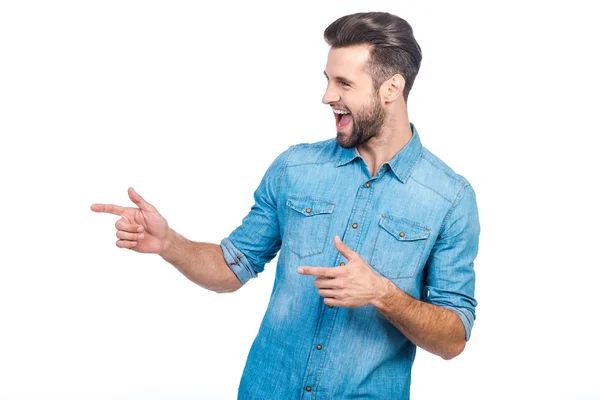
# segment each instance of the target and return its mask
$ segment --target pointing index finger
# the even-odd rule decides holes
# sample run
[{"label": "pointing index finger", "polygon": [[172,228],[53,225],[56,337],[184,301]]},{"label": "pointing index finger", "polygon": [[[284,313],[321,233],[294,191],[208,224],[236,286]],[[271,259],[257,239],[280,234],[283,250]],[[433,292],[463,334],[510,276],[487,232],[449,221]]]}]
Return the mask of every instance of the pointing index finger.
[{"label": "pointing index finger", "polygon": [[95,212],[104,213],[109,213],[120,216],[124,213],[125,209],[125,208],[117,205],[111,204],[94,204],[91,206],[91,210]]},{"label": "pointing index finger", "polygon": [[297,273],[304,275],[311,275],[319,277],[335,277],[334,268],[314,267],[310,267],[302,266],[297,269]]}]

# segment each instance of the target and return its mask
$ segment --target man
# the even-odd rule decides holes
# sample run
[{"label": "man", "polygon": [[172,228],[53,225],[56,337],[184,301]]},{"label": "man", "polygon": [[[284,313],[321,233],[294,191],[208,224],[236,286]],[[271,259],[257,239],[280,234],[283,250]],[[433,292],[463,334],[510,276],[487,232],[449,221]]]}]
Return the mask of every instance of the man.
[{"label": "man", "polygon": [[241,225],[218,245],[192,242],[172,230],[158,211],[131,188],[128,194],[138,209],[96,203],[91,210],[117,214],[117,246],[145,253],[157,253],[200,286],[218,292],[233,292],[261,271],[280,251],[273,292],[259,331],[249,353],[237,395],[242,399],[330,399],[363,398],[408,399],[412,365],[417,345],[448,360],[460,354],[469,338],[475,315],[473,262],[477,254],[479,227],[475,196],[470,184],[422,146],[416,128],[408,119],[406,100],[420,66],[421,52],[407,21],[386,13],[362,13],[341,17],[325,30],[325,40],[331,46],[324,72],[328,85],[322,101],[333,109],[338,137],[317,143],[294,145],[277,157],[267,171],[254,195],[255,203]]}]

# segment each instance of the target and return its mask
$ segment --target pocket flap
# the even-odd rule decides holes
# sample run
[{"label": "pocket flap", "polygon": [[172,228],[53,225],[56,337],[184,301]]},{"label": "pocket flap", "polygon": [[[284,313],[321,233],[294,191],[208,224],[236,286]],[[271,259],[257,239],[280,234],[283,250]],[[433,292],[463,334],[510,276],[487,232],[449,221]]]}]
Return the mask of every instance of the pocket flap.
[{"label": "pocket flap", "polygon": [[291,196],[287,201],[287,206],[294,210],[303,214],[306,216],[309,216],[321,214],[328,214],[332,213],[334,208],[335,204],[329,201],[312,198],[293,197]]},{"label": "pocket flap", "polygon": [[384,215],[380,220],[379,225],[399,241],[410,241],[427,239],[430,233],[430,229],[416,222],[403,218],[396,217],[388,215]]}]

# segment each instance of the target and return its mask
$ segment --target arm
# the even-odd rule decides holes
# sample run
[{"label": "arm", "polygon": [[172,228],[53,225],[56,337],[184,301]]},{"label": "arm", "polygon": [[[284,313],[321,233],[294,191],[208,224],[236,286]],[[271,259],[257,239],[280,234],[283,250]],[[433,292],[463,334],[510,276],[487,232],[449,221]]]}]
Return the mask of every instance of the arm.
[{"label": "arm", "polygon": [[423,301],[417,300],[399,289],[390,281],[385,279],[383,295],[372,302],[378,311],[395,326],[410,340],[417,345],[445,359],[453,358],[462,352],[469,338],[475,315],[476,302],[474,298],[475,275],[473,267],[478,248],[478,241],[480,230],[475,194],[471,186],[466,185],[461,191],[444,221],[427,262],[427,276],[425,284]]},{"label": "arm", "polygon": [[220,293],[233,292],[243,285],[229,267],[220,246],[215,244],[193,242],[180,235],[170,228],[164,217],[158,212],[156,208],[147,202],[136,192],[131,187],[128,191],[130,199],[140,208],[130,207],[125,207],[109,204],[95,204],[91,206],[92,211],[110,213],[117,215],[121,217],[116,223],[118,239],[116,243],[117,247],[129,249],[142,253],[149,253],[158,254],[164,259],[176,267],[182,274],[195,283],[206,289]]},{"label": "arm", "polygon": [[382,296],[373,300],[372,305],[404,335],[413,343],[422,348],[447,360],[459,355],[466,345],[465,330],[461,321],[457,314],[447,309],[417,300],[404,292],[384,277],[386,290]]},{"label": "arm", "polygon": [[194,242],[187,239],[170,228],[167,237],[167,243],[164,251],[160,253],[161,257],[174,266],[185,276],[193,282],[206,289],[220,293],[234,292],[244,285],[231,270],[227,264],[221,246],[215,244]]}]

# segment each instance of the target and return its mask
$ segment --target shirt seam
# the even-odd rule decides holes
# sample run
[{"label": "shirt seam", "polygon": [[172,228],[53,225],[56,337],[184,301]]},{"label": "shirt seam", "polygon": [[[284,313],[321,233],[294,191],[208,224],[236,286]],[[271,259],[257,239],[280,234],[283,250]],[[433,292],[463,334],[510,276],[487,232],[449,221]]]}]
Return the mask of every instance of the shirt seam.
[{"label": "shirt seam", "polygon": [[453,204],[451,200],[447,198],[443,195],[434,189],[421,182],[417,180],[413,177],[409,178],[418,184],[430,190],[435,193],[448,202],[448,203]]},{"label": "shirt seam", "polygon": [[428,158],[428,155],[423,152],[422,154],[422,158],[428,162],[431,166],[437,170],[442,172],[447,176],[456,182],[463,184],[465,183],[464,180],[457,177],[455,171],[454,174],[449,173],[446,169],[442,168],[441,168],[437,165],[433,163],[433,161]]},{"label": "shirt seam", "polygon": [[280,195],[281,182],[286,169],[288,166],[288,161],[290,157],[293,152],[298,146],[299,145],[293,145],[289,148],[288,152],[289,151],[282,166],[282,169],[279,176],[277,184],[276,197],[276,206]]},{"label": "shirt seam", "polygon": [[450,216],[456,208],[458,204],[458,202],[462,199],[462,195],[464,194],[466,187],[468,187],[471,185],[467,182],[466,181],[458,192],[453,203],[452,202],[452,206],[448,212],[442,223],[440,228],[440,232],[442,232]]},{"label": "shirt seam", "polygon": [[421,144],[419,151],[419,153],[415,158],[410,168],[406,174],[404,179],[403,179],[397,174],[396,174],[402,181],[406,181],[411,178],[412,173],[414,169],[417,164],[423,157],[423,147]]},{"label": "shirt seam", "polygon": [[334,160],[328,160],[330,161],[314,162],[308,162],[296,164],[291,164],[286,167],[292,167],[306,165],[317,164],[321,164],[332,163],[337,162]]}]

